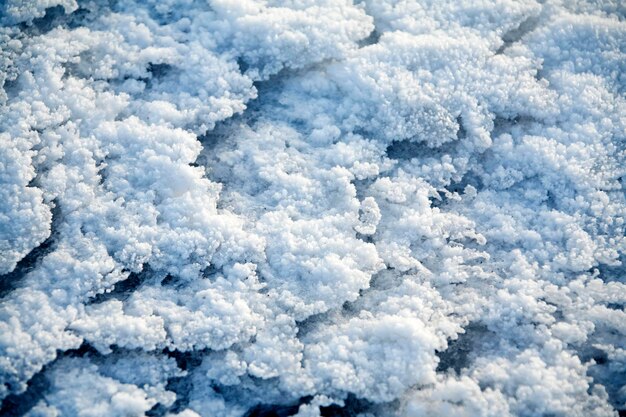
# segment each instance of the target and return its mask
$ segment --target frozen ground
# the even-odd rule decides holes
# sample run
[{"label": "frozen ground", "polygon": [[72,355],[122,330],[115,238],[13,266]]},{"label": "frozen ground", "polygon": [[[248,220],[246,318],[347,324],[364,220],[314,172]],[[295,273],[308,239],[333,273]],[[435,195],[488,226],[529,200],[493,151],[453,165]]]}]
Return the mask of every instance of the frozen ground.
[{"label": "frozen ground", "polygon": [[103,416],[254,417],[288,416],[419,417],[488,416],[602,417],[626,414],[626,259],[624,178],[626,167],[626,6],[619,1],[408,0],[6,0],[0,3],[0,390],[3,416]]}]

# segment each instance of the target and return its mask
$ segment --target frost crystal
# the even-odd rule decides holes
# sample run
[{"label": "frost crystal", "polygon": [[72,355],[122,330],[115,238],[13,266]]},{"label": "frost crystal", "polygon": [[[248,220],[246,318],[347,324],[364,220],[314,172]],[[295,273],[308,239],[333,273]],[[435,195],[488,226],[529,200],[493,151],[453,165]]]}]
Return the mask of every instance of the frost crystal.
[{"label": "frost crystal", "polygon": [[623,183],[626,172],[626,9],[619,1],[418,0],[8,0],[0,4],[0,394],[2,415],[19,416],[321,417],[334,415],[368,417],[529,416],[614,417],[626,411],[626,200]]}]

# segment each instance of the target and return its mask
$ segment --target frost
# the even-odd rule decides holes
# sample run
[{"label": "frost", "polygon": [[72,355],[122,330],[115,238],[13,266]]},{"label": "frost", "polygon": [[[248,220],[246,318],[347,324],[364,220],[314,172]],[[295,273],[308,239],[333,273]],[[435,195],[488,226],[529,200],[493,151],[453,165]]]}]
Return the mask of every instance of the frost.
[{"label": "frost", "polygon": [[79,8],[76,0],[8,0],[3,3],[1,10],[2,12],[2,23],[13,24],[23,22],[31,22],[36,18],[40,18],[44,16],[48,8],[59,6],[63,8],[65,13],[70,13],[75,11]]},{"label": "frost", "polygon": [[43,194],[39,188],[29,186],[30,181],[34,179],[35,173],[31,164],[31,159],[34,152],[30,151],[33,144],[28,140],[12,140],[8,134],[1,134],[0,139],[0,145],[3,149],[0,176],[3,186],[0,192],[0,198],[5,202],[0,209],[0,216],[3,226],[0,230],[0,273],[5,274],[12,271],[19,260],[23,258],[34,248],[41,244],[50,234],[50,225],[52,218],[51,210],[43,201]]},{"label": "frost", "polygon": [[428,416],[614,416],[626,409],[625,196],[622,182],[626,173],[624,74],[624,7],[617,2],[591,1],[232,0],[96,1],[5,1],[0,8],[0,394],[3,415],[56,416],[177,416],[181,417],[289,415]]}]

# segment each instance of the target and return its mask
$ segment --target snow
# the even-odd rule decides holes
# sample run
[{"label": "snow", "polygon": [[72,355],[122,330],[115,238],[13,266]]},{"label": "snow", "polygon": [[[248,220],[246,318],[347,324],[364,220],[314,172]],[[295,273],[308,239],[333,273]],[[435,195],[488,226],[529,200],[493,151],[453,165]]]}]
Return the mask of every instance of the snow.
[{"label": "snow", "polygon": [[610,1],[244,0],[54,1],[7,1],[0,5],[0,385],[1,414],[39,416],[246,416],[267,413],[315,417],[338,410],[360,416],[616,416],[626,408],[626,271],[626,200],[623,187],[626,163],[624,5]]}]

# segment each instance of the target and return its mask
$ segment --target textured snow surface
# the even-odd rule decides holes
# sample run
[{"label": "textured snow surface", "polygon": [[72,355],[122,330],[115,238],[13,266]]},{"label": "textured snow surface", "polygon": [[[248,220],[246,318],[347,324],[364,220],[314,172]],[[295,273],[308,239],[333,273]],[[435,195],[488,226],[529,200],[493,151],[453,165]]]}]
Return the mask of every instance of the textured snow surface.
[{"label": "textured snow surface", "polygon": [[602,417],[626,414],[626,203],[623,181],[626,171],[626,8],[621,1],[509,0],[8,0],[0,3],[0,390],[3,416],[319,417],[324,416],[383,417],[524,416]]}]

